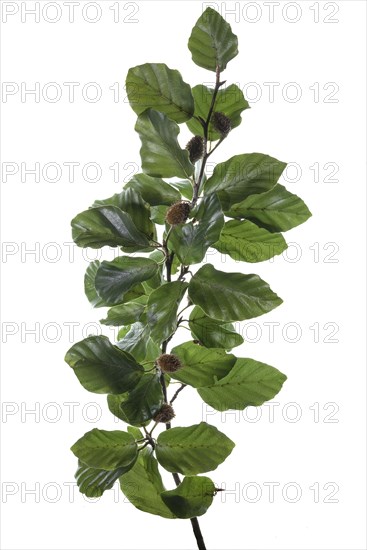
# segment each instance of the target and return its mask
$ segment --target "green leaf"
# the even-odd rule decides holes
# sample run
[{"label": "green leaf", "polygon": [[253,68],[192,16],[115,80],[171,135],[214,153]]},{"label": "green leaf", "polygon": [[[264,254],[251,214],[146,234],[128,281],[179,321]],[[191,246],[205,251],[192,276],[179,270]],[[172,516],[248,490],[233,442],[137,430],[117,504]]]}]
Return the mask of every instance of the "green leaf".
[{"label": "green leaf", "polygon": [[89,209],[79,214],[71,221],[73,239],[77,246],[83,247],[100,248],[104,246],[108,246],[141,247],[145,248],[149,246],[149,241],[147,237],[139,231],[128,214],[122,211],[118,207],[112,206],[105,206]]},{"label": "green leaf", "polygon": [[145,201],[137,188],[130,188],[126,187],[121,193],[113,195],[112,197],[102,200],[98,200],[93,203],[93,207],[108,206],[112,205],[119,208],[130,216],[137,229],[146,235],[150,238],[155,238],[155,229],[150,217],[150,209],[149,204]]},{"label": "green leaf", "polygon": [[225,70],[228,62],[238,54],[238,41],[236,35],[233,34],[230,26],[220,14],[211,8],[207,8],[198,20],[192,31],[188,44],[189,49],[191,52],[194,63],[199,66],[215,72],[217,65],[221,71]]},{"label": "green leaf", "polygon": [[191,201],[193,197],[193,186],[190,180],[181,180],[179,181],[172,181],[171,184],[174,187],[187,199]]},{"label": "green leaf", "polygon": [[72,367],[82,386],[90,392],[99,393],[107,393],[120,394],[130,390],[137,384],[144,370],[142,366],[138,364],[132,356],[112,344],[106,336],[91,336],[73,345],[68,351],[65,357],[65,361]]},{"label": "green leaf", "polygon": [[194,475],[216,469],[229,455],[232,451],[235,445],[229,438],[214,427],[202,421],[200,424],[187,427],[176,427],[159,434],[156,446],[156,454],[158,462],[169,472],[177,472],[186,475]]},{"label": "green leaf", "polygon": [[259,406],[271,399],[278,393],[287,377],[276,369],[266,364],[250,359],[240,358],[227,376],[218,381],[212,386],[198,389],[198,392],[204,401],[216,410],[221,411],[232,409],[243,409],[248,406]]},{"label": "green leaf", "polygon": [[129,189],[132,188],[139,192],[143,198],[149,205],[154,206],[165,205],[169,206],[181,198],[180,193],[169,184],[162,179],[149,176],[145,174],[137,174],[126,184],[125,189]]},{"label": "green leaf", "polygon": [[154,261],[148,258],[143,258],[122,256],[115,258],[112,262],[104,261],[102,262],[96,274],[95,281],[96,290],[103,300],[109,305],[115,305],[121,303],[125,294],[137,284],[154,276],[157,272],[159,268],[158,264]]},{"label": "green leaf", "polygon": [[174,282],[168,282],[152,292],[149,297],[147,307],[147,322],[151,330],[151,336],[154,341],[159,344],[165,340],[173,333],[176,328],[177,320],[177,313],[178,307],[189,284],[178,281]]},{"label": "green leaf", "polygon": [[212,503],[215,492],[215,486],[211,479],[203,476],[201,477],[185,477],[179,486],[173,490],[162,492],[161,495],[162,499],[168,507],[178,518],[187,519],[205,514]]},{"label": "green leaf", "polygon": [[252,196],[250,196],[241,202],[232,205],[226,215],[232,217],[245,217],[254,220],[257,224],[261,223],[266,228],[272,231],[287,231],[303,223],[312,215],[305,203],[298,196],[291,193],[282,185],[278,184],[267,192]]},{"label": "green leaf", "polygon": [[179,126],[165,115],[154,110],[148,109],[138,117],[135,129],[139,134],[142,144],[140,152],[143,171],[151,176],[160,177],[178,177],[189,178],[194,171],[194,167],[189,160],[189,156],[188,151],[180,148],[177,138],[179,131]]},{"label": "green leaf", "polygon": [[109,470],[114,470],[118,468],[127,468],[132,467],[137,457],[138,452],[138,448],[134,438],[131,434],[121,431],[110,431],[100,430],[96,428],[88,432],[71,447],[72,452],[85,464],[94,468]]},{"label": "green leaf", "polygon": [[112,326],[120,326],[129,325],[138,321],[140,318],[145,308],[145,303],[133,302],[128,302],[128,303],[115,306],[109,309],[107,313],[107,318],[100,320],[101,324]]},{"label": "green leaf", "polygon": [[[119,348],[130,354],[139,362],[149,360],[147,357],[147,350],[150,339],[150,327],[142,316],[141,320],[131,325],[123,339],[119,340],[117,344]],[[118,337],[120,338],[120,333]]]},{"label": "green leaf", "polygon": [[99,295],[95,287],[95,277],[98,269],[100,265],[100,260],[95,260],[89,264],[84,277],[84,287],[85,293],[88,299],[92,306],[96,308],[101,307],[108,306],[102,299]]},{"label": "green leaf", "polygon": [[132,469],[120,478],[120,486],[122,491],[128,500],[139,510],[166,518],[171,519],[175,518],[175,516],[164,503],[161,497],[161,493],[165,490],[158,468],[158,464],[153,455],[153,451],[148,447],[139,452],[137,461]]},{"label": "green leaf", "polygon": [[76,481],[80,492],[91,498],[96,498],[101,496],[107,490],[111,489],[118,478],[131,468],[130,464],[126,467],[110,471],[90,467],[79,460],[78,463],[78,468],[75,474]]},{"label": "green leaf", "polygon": [[172,349],[171,352],[179,357],[183,366],[182,368],[175,372],[170,374],[171,377],[183,383],[188,384],[196,388],[204,386],[209,386],[215,383],[217,379],[221,379],[229,373],[236,361],[236,357],[232,354],[228,354],[222,349],[208,349],[192,342],[187,342]]},{"label": "green leaf", "polygon": [[221,233],[219,241],[212,246],[220,252],[226,254],[235,260],[241,260],[252,263],[264,261],[282,253],[287,248],[287,244],[281,233],[271,233],[266,230],[247,220],[242,221],[238,220],[229,220],[225,225]]},{"label": "green leaf", "polygon": [[242,344],[244,340],[241,335],[237,333],[231,323],[226,323],[211,318],[206,315],[200,307],[195,306],[190,315],[189,322],[189,326],[193,337],[199,341],[204,346],[208,348],[221,348],[229,350]]},{"label": "green leaf", "polygon": [[208,248],[218,240],[224,223],[224,217],[219,200],[214,193],[205,197],[201,202],[197,213],[195,217],[198,222],[191,222],[181,225],[174,226],[171,233],[169,241],[169,246],[176,254],[182,264],[189,265],[202,262]]},{"label": "green leaf", "polygon": [[[219,89],[215,104],[215,111],[221,112],[231,120],[231,130],[237,127],[242,123],[241,113],[250,107],[241,90],[237,85],[233,84],[225,88]],[[201,84],[196,86],[192,89],[195,105],[195,117],[191,118],[187,123],[189,130],[195,135],[204,135],[204,130],[202,125],[197,118],[200,117],[206,120],[208,115],[212,100],[214,89],[205,86]],[[221,136],[214,128],[211,122],[209,126],[208,137],[210,141],[217,141]]]},{"label": "green leaf", "polygon": [[235,155],[227,161],[216,165],[212,175],[206,182],[204,188],[204,193],[207,194],[216,192],[221,202],[224,211],[230,210],[231,205],[242,201],[251,195],[265,192],[272,188],[277,182],[287,164],[269,156],[259,153]]},{"label": "green leaf", "polygon": [[179,123],[183,122],[192,117],[194,110],[194,104],[190,86],[183,81],[180,73],[176,70],[172,70],[162,63],[148,63],[131,68],[128,72],[126,83],[126,89],[130,104],[135,113],[139,115],[149,107],[166,114],[171,119]]},{"label": "green leaf", "polygon": [[126,422],[134,426],[142,426],[152,419],[159,410],[163,404],[164,398],[162,388],[160,381],[160,376],[156,373],[146,373],[140,380],[135,388],[126,395],[122,396],[116,396],[112,395],[108,396],[108,405],[113,415],[118,408],[121,415],[115,414],[120,418]]},{"label": "green leaf", "polygon": [[227,321],[250,319],[259,316],[272,310],[281,304],[282,300],[270,289],[269,285],[258,276],[253,274],[247,275],[240,273],[228,273],[216,270],[211,264],[205,264],[192,278],[189,285],[189,297],[194,304],[200,306],[207,315],[215,319]]}]

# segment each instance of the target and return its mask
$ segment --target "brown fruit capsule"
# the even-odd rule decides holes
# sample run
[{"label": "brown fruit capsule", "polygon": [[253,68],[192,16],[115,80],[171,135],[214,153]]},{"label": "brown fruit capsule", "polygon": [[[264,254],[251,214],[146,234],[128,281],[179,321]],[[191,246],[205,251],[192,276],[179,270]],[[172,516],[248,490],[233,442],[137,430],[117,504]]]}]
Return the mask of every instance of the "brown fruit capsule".
[{"label": "brown fruit capsule", "polygon": [[171,225],[176,225],[180,224],[185,223],[190,213],[190,206],[188,202],[181,201],[183,202],[178,202],[174,204],[167,210],[166,217],[166,221]]},{"label": "brown fruit capsule", "polygon": [[172,354],[163,354],[156,359],[156,364],[158,365],[162,372],[169,373],[175,372],[181,368],[182,368],[182,364],[180,360],[176,355]]},{"label": "brown fruit capsule", "polygon": [[231,120],[223,113],[219,112],[215,112],[212,117],[212,123],[214,127],[215,130],[220,133],[222,137],[226,137],[230,131],[231,129]]},{"label": "brown fruit capsule", "polygon": [[193,164],[199,160],[203,155],[204,149],[203,138],[200,136],[195,136],[187,143],[186,148],[189,152],[189,156],[190,160]]},{"label": "brown fruit capsule", "polygon": [[174,410],[173,410],[172,406],[166,403],[162,405],[161,409],[157,412],[153,418],[154,421],[157,422],[167,423],[171,421],[175,416]]}]

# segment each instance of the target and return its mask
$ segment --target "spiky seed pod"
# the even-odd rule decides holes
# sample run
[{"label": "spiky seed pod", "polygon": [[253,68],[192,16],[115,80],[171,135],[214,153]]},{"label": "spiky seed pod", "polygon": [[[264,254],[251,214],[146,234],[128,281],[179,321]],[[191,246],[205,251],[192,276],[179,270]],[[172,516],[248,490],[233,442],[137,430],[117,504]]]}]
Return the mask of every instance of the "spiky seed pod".
[{"label": "spiky seed pod", "polygon": [[161,371],[167,373],[171,373],[175,372],[181,368],[182,368],[182,364],[180,360],[176,355],[172,354],[161,354],[156,361],[157,367],[158,365],[161,370]]},{"label": "spiky seed pod", "polygon": [[196,135],[187,143],[186,148],[189,152],[189,154],[190,162],[194,164],[196,162],[201,158],[202,158],[204,151],[204,147],[203,138],[200,136]]},{"label": "spiky seed pod", "polygon": [[154,421],[157,422],[167,423],[171,421],[175,416],[174,410],[173,410],[172,406],[166,403],[162,405],[161,409],[157,412],[153,418]]},{"label": "spiky seed pod", "polygon": [[223,113],[219,112],[214,112],[213,116],[212,117],[212,122],[215,130],[221,134],[221,137],[226,137],[230,131],[231,129],[231,122],[229,118]]},{"label": "spiky seed pod", "polygon": [[166,216],[166,220],[168,224],[172,225],[176,225],[180,224],[185,223],[190,213],[190,204],[184,201],[180,201],[173,204],[167,211]]}]

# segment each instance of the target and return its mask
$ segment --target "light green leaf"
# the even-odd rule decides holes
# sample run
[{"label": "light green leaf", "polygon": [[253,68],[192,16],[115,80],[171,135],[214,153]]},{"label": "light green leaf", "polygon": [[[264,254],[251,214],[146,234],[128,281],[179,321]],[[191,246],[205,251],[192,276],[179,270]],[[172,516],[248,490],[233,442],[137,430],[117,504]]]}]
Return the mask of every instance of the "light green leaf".
[{"label": "light green leaf", "polygon": [[114,470],[121,467],[124,468],[132,467],[137,457],[138,449],[134,438],[131,434],[121,431],[110,431],[100,430],[96,428],[88,432],[71,447],[72,452],[85,464],[94,468],[109,470]]},{"label": "light green leaf", "polygon": [[232,354],[228,354],[222,349],[208,349],[192,342],[187,342],[172,349],[171,352],[179,357],[183,366],[182,368],[175,372],[170,374],[171,377],[183,383],[188,384],[196,388],[204,386],[209,386],[215,383],[217,379],[221,379],[229,373],[236,361],[236,357]]},{"label": "light green leaf", "polygon": [[[225,88],[219,89],[216,100],[214,110],[222,113],[230,119],[232,129],[237,127],[242,123],[241,113],[250,107],[241,90],[237,85],[233,84]],[[196,86],[192,89],[195,105],[195,117],[191,118],[187,123],[189,130],[195,135],[204,135],[204,130],[202,125],[197,118],[200,117],[206,120],[208,115],[212,100],[214,89],[201,84]],[[208,137],[211,142],[217,140],[222,136],[214,128],[211,122],[209,126]]]},{"label": "light green leaf", "polygon": [[187,475],[194,475],[216,469],[229,455],[232,451],[235,445],[229,438],[214,427],[202,421],[200,424],[187,427],[176,427],[159,434],[156,446],[156,454],[158,462],[167,470],[171,472],[177,472]]},{"label": "light green leaf", "polygon": [[169,183],[174,187],[187,199],[191,201],[193,197],[193,186],[190,180],[182,180],[178,181],[173,181]]},{"label": "light green leaf", "polygon": [[146,373],[140,380],[134,389],[127,394],[121,396],[111,395],[108,396],[108,404],[111,412],[126,422],[134,426],[142,426],[152,419],[162,406],[164,401],[163,393],[160,381],[160,376],[156,373]]},{"label": "light green leaf", "polygon": [[220,252],[228,255],[235,260],[241,260],[252,263],[264,261],[282,253],[287,248],[287,244],[281,233],[271,233],[266,230],[247,220],[242,221],[238,220],[230,220],[225,224],[218,241],[212,246]]},{"label": "light green leaf", "polygon": [[181,483],[176,489],[162,492],[161,495],[162,499],[168,507],[178,518],[187,519],[205,514],[212,503],[215,492],[215,485],[209,477],[202,476],[200,477],[185,477]]},{"label": "light green leaf", "polygon": [[199,66],[215,72],[217,66],[222,72],[226,67],[228,62],[238,54],[238,41],[236,35],[233,34],[230,26],[220,14],[211,8],[207,8],[198,20],[192,31],[188,44],[189,49],[191,52],[194,63]]},{"label": "light green leaf", "polygon": [[179,131],[178,125],[164,114],[154,110],[148,109],[138,117],[135,129],[139,134],[142,144],[140,152],[142,161],[142,167],[144,172],[151,176],[160,177],[178,177],[189,178],[194,171],[194,167],[189,160],[189,156],[188,151],[180,148],[177,138]]},{"label": "light green leaf", "polygon": [[69,349],[65,357],[65,361],[72,367],[82,386],[90,392],[99,393],[107,393],[120,394],[130,390],[137,384],[144,371],[143,367],[137,363],[132,356],[117,347],[112,345],[108,338],[104,336],[91,336],[75,344]]},{"label": "light green leaf", "polygon": [[107,314],[107,318],[100,320],[101,324],[112,326],[123,326],[133,324],[139,320],[145,308],[145,303],[141,303],[137,301],[135,302],[129,302],[125,304],[121,304],[113,307],[108,310]]},{"label": "light green leaf", "polygon": [[148,258],[143,258],[122,256],[116,258],[110,262],[106,261],[102,262],[95,276],[95,284],[97,292],[108,305],[115,305],[120,303],[124,299],[124,295],[137,284],[146,280],[154,276],[157,272],[159,268],[158,264],[154,261]]},{"label": "light green leaf", "polygon": [[243,409],[248,406],[259,406],[271,399],[280,391],[287,377],[278,370],[266,364],[251,359],[239,358],[233,368],[228,375],[211,386],[197,389],[199,394],[205,402],[218,411],[222,411],[230,409]]},{"label": "light green leaf", "polygon": [[194,109],[194,105],[190,86],[183,81],[180,73],[176,70],[172,70],[162,63],[148,63],[131,68],[128,72],[126,83],[126,89],[130,104],[135,113],[139,115],[149,107],[166,114],[171,119],[179,123],[186,121],[193,115]]},{"label": "light green leaf", "polygon": [[111,489],[118,478],[131,468],[131,464],[123,468],[108,471],[106,470],[93,468],[85,464],[79,460],[78,463],[78,468],[75,474],[76,481],[80,492],[90,498],[95,498],[99,497],[107,490]]},{"label": "light green leaf", "polygon": [[269,156],[259,153],[235,155],[227,161],[216,165],[212,175],[206,182],[204,186],[204,193],[207,194],[216,192],[221,202],[224,211],[230,210],[231,205],[242,201],[251,195],[265,192],[272,188],[277,182],[287,164]]},{"label": "light green leaf", "polygon": [[175,516],[164,503],[161,497],[161,493],[165,490],[158,468],[158,464],[151,449],[147,447],[140,452],[137,460],[132,469],[120,478],[120,486],[122,491],[128,500],[139,510],[166,518],[171,519],[175,518]]},{"label": "light green leaf", "polygon": [[271,231],[287,231],[303,223],[312,215],[305,203],[298,196],[291,193],[282,185],[278,184],[267,192],[256,195],[250,196],[241,202],[239,202],[230,207],[226,215],[232,217],[240,217],[249,218],[259,225],[259,223],[267,229]]},{"label": "light green leaf", "polygon": [[215,319],[227,321],[250,319],[259,316],[272,310],[281,304],[282,300],[270,289],[269,285],[258,276],[253,274],[247,275],[240,273],[228,273],[216,270],[211,264],[205,264],[192,278],[189,285],[189,297],[194,304],[200,306],[207,315]]},{"label": "light green leaf", "polygon": [[152,292],[149,297],[147,307],[147,322],[151,331],[151,336],[154,341],[159,344],[168,338],[175,330],[177,322],[177,313],[178,307],[189,284],[179,281],[169,282]]},{"label": "light green leaf", "polygon": [[180,193],[169,184],[162,179],[149,176],[145,174],[135,174],[126,185],[124,189],[134,189],[140,193],[143,198],[149,205],[154,206],[165,205],[169,206],[181,198]]},{"label": "light green leaf", "polygon": [[198,340],[202,345],[208,348],[221,348],[229,350],[242,344],[244,340],[241,335],[237,333],[231,323],[227,323],[213,319],[207,316],[200,307],[195,306],[192,311],[189,318],[189,325],[193,338]]},{"label": "light green leaf", "polygon": [[100,248],[104,246],[109,246],[140,247],[145,248],[149,246],[149,241],[147,237],[139,231],[128,214],[122,211],[117,206],[106,206],[89,209],[79,214],[71,221],[73,239],[77,246],[83,247]]},{"label": "light green leaf", "polygon": [[201,202],[198,210],[195,216],[197,222],[191,222],[181,225],[174,226],[171,233],[169,241],[169,246],[176,254],[182,264],[189,265],[202,262],[209,247],[218,240],[224,223],[224,218],[220,202],[215,193],[205,197]]}]

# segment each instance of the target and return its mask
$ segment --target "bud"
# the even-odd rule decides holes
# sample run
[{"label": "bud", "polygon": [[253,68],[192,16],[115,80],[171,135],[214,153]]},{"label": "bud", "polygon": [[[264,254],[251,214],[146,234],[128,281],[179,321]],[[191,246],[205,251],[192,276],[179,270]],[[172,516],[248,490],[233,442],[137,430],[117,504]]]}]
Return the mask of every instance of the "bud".
[{"label": "bud", "polygon": [[176,225],[180,224],[185,223],[190,213],[190,203],[183,201],[173,204],[167,211],[165,220],[171,225]]},{"label": "bud", "polygon": [[188,143],[187,142],[186,148],[189,152],[189,157],[192,164],[193,164],[199,160],[203,155],[204,149],[203,138],[200,136],[195,135]]},{"label": "bud", "polygon": [[157,422],[167,423],[171,421],[175,416],[174,410],[173,410],[172,406],[166,403],[162,405],[161,409],[157,412],[153,418],[154,421]]},{"label": "bud", "polygon": [[162,372],[169,373],[175,372],[181,368],[182,368],[182,364],[180,360],[176,355],[172,354],[161,354],[156,361],[157,366],[158,365]]},{"label": "bud", "polygon": [[212,123],[215,130],[219,133],[220,133],[222,138],[227,136],[231,129],[231,121],[227,116],[220,112],[214,112],[213,116],[212,117]]}]

